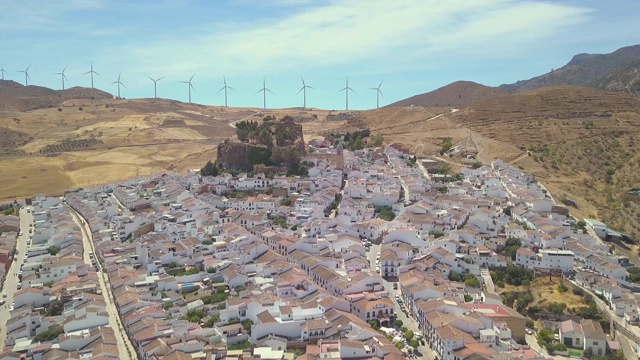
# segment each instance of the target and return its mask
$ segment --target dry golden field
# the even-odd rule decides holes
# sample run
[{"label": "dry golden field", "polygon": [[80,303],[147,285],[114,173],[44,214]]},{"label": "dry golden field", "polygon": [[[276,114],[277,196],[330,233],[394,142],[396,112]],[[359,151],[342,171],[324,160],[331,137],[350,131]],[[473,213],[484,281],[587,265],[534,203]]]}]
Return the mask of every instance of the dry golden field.
[{"label": "dry golden field", "polygon": [[[28,142],[11,144],[11,139],[6,137],[0,147],[0,200],[33,196],[34,193],[60,194],[67,190],[170,171],[182,172],[202,167],[206,161],[215,159],[217,145],[224,139],[235,136],[235,130],[228,124],[243,119],[259,121],[267,115],[280,118],[286,115],[305,119],[303,126],[306,138],[319,138],[325,130],[342,126],[345,121],[325,121],[329,111],[319,110],[285,109],[264,110],[249,108],[233,108],[211,107],[159,99],[115,100],[94,100],[79,99],[65,101],[59,112],[55,107],[22,112],[16,111],[0,111],[0,127],[28,136]],[[55,157],[40,153],[49,146],[57,144],[68,144],[66,150]],[[69,144],[89,138],[100,140],[88,148],[78,149]]]}]

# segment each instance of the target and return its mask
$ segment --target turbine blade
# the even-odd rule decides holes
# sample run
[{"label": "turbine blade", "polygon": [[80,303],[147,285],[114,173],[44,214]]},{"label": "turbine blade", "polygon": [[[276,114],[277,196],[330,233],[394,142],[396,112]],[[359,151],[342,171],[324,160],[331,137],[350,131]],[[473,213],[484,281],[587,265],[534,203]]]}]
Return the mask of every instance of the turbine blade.
[{"label": "turbine blade", "polygon": [[165,77],[161,77],[157,79],[156,82],[161,80]]},{"label": "turbine blade", "polygon": [[62,72],[63,74],[66,70],[67,66],[65,66]]},{"label": "turbine blade", "polygon": [[236,89],[230,86],[227,86],[227,88],[232,90],[236,90]]},{"label": "turbine blade", "polygon": [[191,82],[195,75],[195,72],[190,79],[189,82]]},{"label": "turbine blade", "polygon": [[310,86],[306,86],[307,88],[312,89],[317,89],[314,87]]},{"label": "turbine blade", "polygon": [[100,74],[94,71],[92,71],[93,73],[99,76],[102,76]]},{"label": "turbine blade", "polygon": [[68,81],[68,79],[64,73],[62,75],[64,79]]},{"label": "turbine blade", "polygon": [[257,94],[265,90],[263,89],[258,90],[255,94]]},{"label": "turbine blade", "polygon": [[121,82],[119,82],[119,84],[126,88],[128,87],[124,86],[126,85]]},{"label": "turbine blade", "polygon": [[305,89],[304,85],[296,94],[297,95]]},{"label": "turbine blade", "polygon": [[383,94],[381,90],[378,90],[380,95],[380,96],[384,98]]},{"label": "turbine blade", "polygon": [[155,83],[157,81],[155,80],[149,76],[147,75],[148,78]]},{"label": "turbine blade", "polygon": [[113,82],[109,83],[111,84],[116,84],[119,82],[115,81]]},{"label": "turbine blade", "polygon": [[383,83],[384,80],[382,80],[379,85],[378,88],[380,88]]},{"label": "turbine blade", "polygon": [[191,83],[190,81],[189,84],[189,85],[191,89],[195,92],[195,88],[194,87]]},{"label": "turbine blade", "polygon": [[303,82],[303,87],[306,86],[305,82],[303,77],[301,75],[302,84]]},{"label": "turbine blade", "polygon": [[224,85],[217,93],[218,93],[225,89]]},{"label": "turbine blade", "polygon": [[86,75],[91,73],[93,71],[89,71],[85,73],[82,75]]},{"label": "turbine blade", "polygon": [[31,64],[26,68],[25,72],[27,72],[31,66]]},{"label": "turbine blade", "polygon": [[266,89],[266,91],[271,92],[269,93],[276,95],[271,91],[272,90]]}]

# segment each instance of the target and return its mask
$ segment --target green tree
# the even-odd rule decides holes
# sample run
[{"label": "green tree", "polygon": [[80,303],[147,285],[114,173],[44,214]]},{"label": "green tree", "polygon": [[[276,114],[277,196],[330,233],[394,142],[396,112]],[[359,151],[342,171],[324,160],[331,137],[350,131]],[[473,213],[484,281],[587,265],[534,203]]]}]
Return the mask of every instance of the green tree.
[{"label": "green tree", "polygon": [[452,139],[449,137],[445,137],[442,142],[441,150],[441,154],[444,154],[449,151],[452,147]]},{"label": "green tree", "polygon": [[420,342],[416,339],[412,339],[410,342],[410,346],[414,348],[418,348],[420,344]]},{"label": "green tree", "polygon": [[207,273],[215,273],[217,272],[217,268],[215,267],[208,267],[207,269]]},{"label": "green tree", "polygon": [[519,239],[513,238],[508,238],[505,244],[504,250],[503,250],[506,256],[508,256],[513,260],[517,259],[516,258],[517,251],[521,246],[521,242]]},{"label": "green tree", "polygon": [[52,255],[56,255],[60,252],[60,248],[59,250],[58,248],[54,246],[50,246],[48,249],[49,253]]},{"label": "green tree", "polygon": [[547,304],[546,309],[551,313],[559,315],[563,314],[563,313],[567,306],[565,303],[552,302],[552,303]]},{"label": "green tree", "polygon": [[213,162],[209,160],[205,165],[200,171],[201,176],[218,176],[219,174],[219,170],[217,166]]},{"label": "green tree", "polygon": [[382,135],[377,134],[370,136],[370,144],[375,147],[378,147],[382,146],[383,143],[383,139]]},{"label": "green tree", "polygon": [[62,314],[64,310],[64,305],[62,301],[58,299],[55,299],[45,308],[45,312],[47,316],[58,316]]},{"label": "green tree", "polygon": [[411,341],[412,340],[414,336],[414,332],[411,330],[409,330],[404,334],[407,341]]},{"label": "green tree", "polygon": [[55,340],[61,334],[65,331],[61,328],[52,328],[37,335],[33,338],[32,342],[35,343],[45,342]]}]

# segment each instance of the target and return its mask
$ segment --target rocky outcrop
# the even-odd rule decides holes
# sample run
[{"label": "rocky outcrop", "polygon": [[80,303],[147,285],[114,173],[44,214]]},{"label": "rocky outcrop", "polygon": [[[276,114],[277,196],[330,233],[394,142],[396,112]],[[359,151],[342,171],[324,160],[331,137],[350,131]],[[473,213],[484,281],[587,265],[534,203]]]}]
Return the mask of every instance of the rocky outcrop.
[{"label": "rocky outcrop", "polygon": [[302,126],[298,124],[290,117],[286,117],[279,121],[266,121],[261,124],[254,122],[247,122],[237,123],[237,133],[239,140],[227,140],[219,144],[217,154],[218,160],[226,169],[241,170],[251,170],[255,164],[262,164],[270,166],[285,166],[297,162],[301,156],[306,155]]}]

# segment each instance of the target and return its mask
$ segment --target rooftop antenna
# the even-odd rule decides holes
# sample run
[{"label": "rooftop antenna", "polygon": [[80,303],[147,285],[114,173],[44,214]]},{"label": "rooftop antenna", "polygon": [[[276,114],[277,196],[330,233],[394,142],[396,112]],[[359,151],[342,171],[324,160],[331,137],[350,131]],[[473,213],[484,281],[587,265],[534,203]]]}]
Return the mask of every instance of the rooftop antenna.
[{"label": "rooftop antenna", "polygon": [[263,88],[262,88],[256,92],[256,94],[262,92],[263,92],[263,109],[266,109],[266,93],[267,91],[271,93],[271,94],[275,94],[272,91],[267,88],[266,87],[266,81],[264,77],[263,80]]},{"label": "rooftop antenna", "polygon": [[297,94],[298,94],[301,92],[303,92],[303,110],[306,110],[306,90],[307,88],[314,89],[316,89],[312,87],[307,85],[306,84],[302,76],[301,77],[302,83],[303,85],[301,89],[299,90]]},{"label": "rooftop antenna", "polygon": [[379,97],[383,95],[381,91],[381,86],[384,80],[382,80],[378,87],[372,88],[369,89],[377,91],[376,92],[376,109],[380,108],[379,107]]},{"label": "rooftop antenna", "polygon": [[349,111],[349,95],[348,97],[349,91],[356,93],[353,89],[349,87],[348,76],[346,79],[346,86],[338,92],[340,92],[345,91],[346,97],[346,111]]},{"label": "rooftop antenna", "polygon": [[121,73],[120,71],[117,81],[112,82],[111,84],[117,84],[118,90],[118,98],[121,98],[120,91],[120,85],[121,85],[126,88],[126,86],[122,83],[120,79],[121,79]]},{"label": "rooftop antenna", "polygon": [[29,73],[28,75],[28,71],[31,65],[30,65],[23,71],[17,71],[25,74],[25,86],[28,86],[28,81],[30,78]]},{"label": "rooftop antenna", "polygon": [[224,96],[225,100],[224,104],[225,108],[228,107],[227,102],[227,89],[229,89],[236,90],[232,87],[227,85],[225,76],[223,76],[223,79],[224,85],[218,92],[218,93],[223,90],[224,90]]},{"label": "rooftop antenna", "polygon": [[2,75],[2,80],[5,80],[4,75],[4,73],[7,71],[2,67],[4,66],[0,66],[0,72]]},{"label": "rooftop antenna", "polygon": [[154,98],[157,98],[157,82],[164,78],[165,77],[161,77],[155,80],[149,76],[147,76],[150,80],[154,82]]},{"label": "rooftop antenna", "polygon": [[62,71],[63,72],[55,73],[55,75],[61,75],[62,85],[62,90],[65,90],[65,80],[68,81],[67,76],[66,78],[65,71],[67,66],[66,65]]},{"label": "rooftop antenna", "polygon": [[191,105],[191,90],[193,89],[194,93],[195,91],[195,90],[192,84],[192,80],[195,75],[194,73],[189,80],[190,81],[181,81],[181,83],[184,83],[188,84],[188,92],[189,102]]},{"label": "rooftop antenna", "polygon": [[90,74],[91,78],[91,88],[94,89],[94,80],[93,75],[95,74],[99,76],[101,75],[99,74],[93,70],[93,64],[91,60],[91,66],[90,71],[87,72],[82,75]]}]

